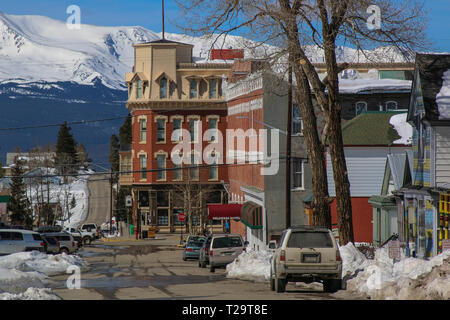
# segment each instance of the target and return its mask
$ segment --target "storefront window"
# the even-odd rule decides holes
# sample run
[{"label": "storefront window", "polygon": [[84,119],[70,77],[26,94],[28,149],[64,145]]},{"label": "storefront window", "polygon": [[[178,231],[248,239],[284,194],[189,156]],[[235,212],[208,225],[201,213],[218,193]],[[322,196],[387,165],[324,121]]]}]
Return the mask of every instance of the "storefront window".
[{"label": "storefront window", "polygon": [[158,225],[161,226],[168,226],[168,209],[159,209],[157,210],[158,218],[157,216],[158,221]]}]

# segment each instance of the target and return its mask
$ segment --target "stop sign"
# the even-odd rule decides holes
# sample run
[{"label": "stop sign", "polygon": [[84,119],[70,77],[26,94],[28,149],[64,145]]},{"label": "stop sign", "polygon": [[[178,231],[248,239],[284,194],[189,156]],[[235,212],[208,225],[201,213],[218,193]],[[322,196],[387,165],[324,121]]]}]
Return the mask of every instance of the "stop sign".
[{"label": "stop sign", "polygon": [[178,216],[178,220],[180,221],[184,221],[185,219],[185,214],[183,213],[179,213]]}]

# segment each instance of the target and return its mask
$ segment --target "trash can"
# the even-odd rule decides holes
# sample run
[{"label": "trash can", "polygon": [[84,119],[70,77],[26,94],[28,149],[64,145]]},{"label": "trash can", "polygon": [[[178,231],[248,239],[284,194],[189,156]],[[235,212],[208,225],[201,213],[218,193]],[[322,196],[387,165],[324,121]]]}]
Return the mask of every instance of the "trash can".
[{"label": "trash can", "polygon": [[134,226],[132,225],[130,225],[130,235],[133,235],[134,233]]}]

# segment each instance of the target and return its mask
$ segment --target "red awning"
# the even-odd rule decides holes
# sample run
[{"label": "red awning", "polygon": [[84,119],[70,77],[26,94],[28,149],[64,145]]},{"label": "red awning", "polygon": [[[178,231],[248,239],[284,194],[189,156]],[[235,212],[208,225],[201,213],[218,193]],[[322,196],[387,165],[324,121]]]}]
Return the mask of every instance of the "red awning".
[{"label": "red awning", "polygon": [[236,219],[240,219],[241,215],[241,212],[242,204],[208,204],[208,220],[219,220]]}]

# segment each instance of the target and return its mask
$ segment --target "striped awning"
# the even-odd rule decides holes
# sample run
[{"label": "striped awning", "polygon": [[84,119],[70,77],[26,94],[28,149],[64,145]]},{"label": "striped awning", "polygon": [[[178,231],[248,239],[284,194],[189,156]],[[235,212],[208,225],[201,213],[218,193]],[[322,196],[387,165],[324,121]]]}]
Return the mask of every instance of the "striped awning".
[{"label": "striped awning", "polygon": [[248,227],[252,229],[261,229],[263,228],[262,221],[262,207],[254,202],[248,201],[242,205],[241,212],[241,222],[245,224]]}]

